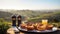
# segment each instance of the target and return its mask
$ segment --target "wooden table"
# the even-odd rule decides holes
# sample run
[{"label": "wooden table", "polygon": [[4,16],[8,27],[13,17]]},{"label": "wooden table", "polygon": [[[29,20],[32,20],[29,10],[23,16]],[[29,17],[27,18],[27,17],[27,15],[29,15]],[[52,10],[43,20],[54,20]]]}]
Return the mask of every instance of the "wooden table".
[{"label": "wooden table", "polygon": [[14,32],[13,28],[9,28],[7,31],[7,34],[25,34],[22,32]]},{"label": "wooden table", "polygon": [[60,30],[56,31],[57,32],[45,33],[30,33],[19,31],[21,32],[15,32],[14,33],[13,28],[9,28],[7,31],[7,34],[60,34]]}]

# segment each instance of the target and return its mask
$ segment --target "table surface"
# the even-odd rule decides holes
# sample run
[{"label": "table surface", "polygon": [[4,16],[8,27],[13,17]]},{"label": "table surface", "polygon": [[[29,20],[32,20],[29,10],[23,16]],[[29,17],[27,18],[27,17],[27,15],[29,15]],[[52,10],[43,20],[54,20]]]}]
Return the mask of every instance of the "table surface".
[{"label": "table surface", "polygon": [[45,33],[30,33],[19,31],[21,32],[14,32],[13,28],[9,28],[7,31],[7,33],[12,34],[60,34],[60,30],[56,31],[57,32]]}]

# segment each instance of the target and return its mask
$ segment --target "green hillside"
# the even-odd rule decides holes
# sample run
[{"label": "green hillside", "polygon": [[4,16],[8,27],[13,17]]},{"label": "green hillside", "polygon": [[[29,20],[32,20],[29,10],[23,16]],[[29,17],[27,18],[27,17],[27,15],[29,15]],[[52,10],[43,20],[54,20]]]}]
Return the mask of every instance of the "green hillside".
[{"label": "green hillside", "polygon": [[4,18],[9,17],[13,14],[12,13],[1,11],[0,12],[0,18]]},{"label": "green hillside", "polygon": [[29,17],[28,21],[40,21],[42,19],[47,19],[51,21],[55,21],[53,20],[56,19],[58,16],[58,20],[60,20],[59,16],[60,18],[60,10],[40,10],[42,11],[38,10],[11,10],[5,11],[7,10],[3,11],[0,11],[0,17],[4,18],[4,19],[12,21],[11,20],[11,16],[14,15],[21,15],[27,17]]},{"label": "green hillside", "polygon": [[10,21],[11,19],[12,13],[6,12],[4,11],[0,11],[0,18],[2,18],[7,21]]},{"label": "green hillside", "polygon": [[[11,20],[11,16],[14,15],[21,15],[25,17],[30,17],[26,20],[28,20],[28,22],[41,22],[42,19],[48,19],[48,21],[52,24],[56,24],[57,26],[57,23],[59,28],[60,26],[60,10],[47,10],[49,11],[45,10],[42,11],[38,10],[34,11],[36,10],[11,10],[5,11],[7,10],[3,11],[0,11],[0,22],[4,22],[5,24],[5,22],[10,25],[12,24]],[[2,19],[2,20],[1,21],[1,19]]]}]

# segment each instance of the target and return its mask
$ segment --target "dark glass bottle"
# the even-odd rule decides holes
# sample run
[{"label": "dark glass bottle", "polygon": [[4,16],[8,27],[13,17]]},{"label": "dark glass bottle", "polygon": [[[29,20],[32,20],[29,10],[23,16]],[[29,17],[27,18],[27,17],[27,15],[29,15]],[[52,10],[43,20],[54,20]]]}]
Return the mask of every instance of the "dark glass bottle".
[{"label": "dark glass bottle", "polygon": [[12,26],[16,26],[16,16],[14,14],[12,17]]},{"label": "dark glass bottle", "polygon": [[20,14],[17,18],[18,20],[18,28],[21,23],[22,19],[21,15]]}]

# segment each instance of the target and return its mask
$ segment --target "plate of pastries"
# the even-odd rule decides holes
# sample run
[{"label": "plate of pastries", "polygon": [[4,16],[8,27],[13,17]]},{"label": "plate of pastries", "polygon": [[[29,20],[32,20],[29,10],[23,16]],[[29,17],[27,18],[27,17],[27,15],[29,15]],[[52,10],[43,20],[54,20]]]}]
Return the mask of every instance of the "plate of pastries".
[{"label": "plate of pastries", "polygon": [[20,24],[20,30],[30,32],[50,32],[57,31],[57,27],[53,27],[55,26],[51,24],[47,24],[39,23],[24,23]]}]

